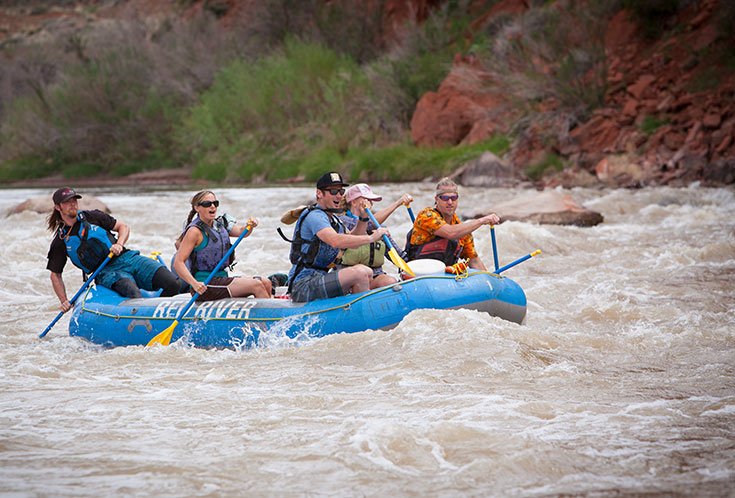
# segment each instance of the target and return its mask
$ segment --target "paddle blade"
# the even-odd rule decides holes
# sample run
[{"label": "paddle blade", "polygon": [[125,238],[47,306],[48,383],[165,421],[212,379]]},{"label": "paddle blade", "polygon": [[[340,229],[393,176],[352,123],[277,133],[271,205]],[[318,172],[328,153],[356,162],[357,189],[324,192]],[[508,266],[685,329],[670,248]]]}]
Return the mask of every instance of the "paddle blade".
[{"label": "paddle blade", "polygon": [[397,254],[395,248],[391,247],[389,250],[389,256],[392,262],[399,268],[413,277],[415,277],[414,273],[404,260]]},{"label": "paddle blade", "polygon": [[172,334],[178,323],[176,319],[172,324],[163,331],[151,339],[147,345],[148,346],[152,346],[156,344],[160,344],[164,346],[169,345],[172,335]]}]

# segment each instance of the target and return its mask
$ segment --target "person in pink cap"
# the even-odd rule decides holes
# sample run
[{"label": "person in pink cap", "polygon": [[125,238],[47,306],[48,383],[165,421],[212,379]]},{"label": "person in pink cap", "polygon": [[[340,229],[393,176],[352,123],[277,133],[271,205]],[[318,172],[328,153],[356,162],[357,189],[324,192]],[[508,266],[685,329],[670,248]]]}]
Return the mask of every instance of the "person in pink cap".
[{"label": "person in pink cap", "polygon": [[[337,268],[344,268],[362,263],[373,270],[373,276],[370,285],[371,289],[394,284],[397,280],[384,272],[382,266],[386,258],[387,248],[382,240],[378,240],[356,248],[344,250],[338,259]],[[357,225],[358,221],[367,223],[367,234],[371,233],[377,228],[369,218],[361,218],[352,214],[360,212],[362,206],[372,210],[373,203],[381,201],[382,197],[374,193],[369,185],[361,183],[352,186],[346,191],[345,198],[347,208],[346,213],[338,217],[348,230]],[[409,204],[414,200],[410,194],[403,194],[398,200],[385,208],[373,213],[377,221],[382,224],[399,206]],[[392,245],[400,252],[398,244],[391,238]],[[398,254],[403,258],[406,254]]]}]

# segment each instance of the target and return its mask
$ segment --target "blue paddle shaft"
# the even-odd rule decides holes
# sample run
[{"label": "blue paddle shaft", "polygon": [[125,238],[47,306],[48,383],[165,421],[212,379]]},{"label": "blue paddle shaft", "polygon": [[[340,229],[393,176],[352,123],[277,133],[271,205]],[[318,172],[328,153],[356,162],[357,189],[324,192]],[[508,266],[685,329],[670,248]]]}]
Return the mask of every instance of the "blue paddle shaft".
[{"label": "blue paddle shaft", "polygon": [[415,217],[411,207],[408,205],[406,205],[408,212],[412,222],[415,222]]},{"label": "blue paddle shaft", "polygon": [[501,268],[495,271],[496,275],[532,257],[533,255],[534,254],[529,254],[513,262],[508,264]]},{"label": "blue paddle shaft", "polygon": [[[370,208],[365,208],[365,209],[371,220],[376,226],[376,229],[381,227],[379,226],[381,226],[377,221],[374,216],[369,209]],[[388,246],[389,250],[394,248],[390,241],[386,235],[383,235],[382,237],[387,246]]]},{"label": "blue paddle shaft", "polygon": [[[111,260],[114,255],[111,251],[107,257],[77,292],[72,298],[69,302],[73,304],[78,298],[89,286],[94,280],[99,273],[107,264]],[[56,317],[48,326],[39,336],[39,338],[43,338],[59,320],[63,316],[64,312],[62,310]]]},{"label": "blue paddle shaft", "polygon": [[[204,286],[208,285],[215,275],[221,268],[243,238],[251,231],[251,227],[247,226],[243,231],[238,238],[215,267],[204,282]],[[193,296],[188,303],[177,316],[175,320],[178,322],[192,306],[199,294],[195,292]]]},{"label": "blue paddle shaft", "polygon": [[494,226],[491,225],[490,229],[491,231],[491,237],[493,252],[495,271],[497,273],[499,273],[498,268],[499,267],[498,258],[495,235]]}]

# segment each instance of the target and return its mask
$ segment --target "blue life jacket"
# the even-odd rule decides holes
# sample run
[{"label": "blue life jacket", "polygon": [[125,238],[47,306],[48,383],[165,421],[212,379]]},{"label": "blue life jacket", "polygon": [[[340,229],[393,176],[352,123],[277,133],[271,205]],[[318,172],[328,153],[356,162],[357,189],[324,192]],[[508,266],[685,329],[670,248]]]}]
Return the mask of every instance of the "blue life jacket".
[{"label": "blue life jacket", "polygon": [[99,226],[91,224],[88,222],[83,212],[79,212],[76,223],[80,223],[79,229],[75,235],[70,235],[73,229],[65,227],[59,228],[59,236],[64,242],[66,247],[67,255],[71,260],[74,265],[81,269],[84,273],[89,274],[93,273],[110,253],[110,247],[117,241],[112,233]]},{"label": "blue life jacket", "polygon": [[[208,239],[206,245],[202,249],[192,251],[187,261],[187,265],[192,275],[196,277],[197,272],[203,272],[210,273],[224,256],[231,247],[229,232],[226,227],[228,221],[223,217],[219,217],[215,219],[212,229],[197,216],[187,227],[185,231],[192,227],[198,228],[204,235]],[[230,255],[226,264],[228,267],[233,265],[235,258],[234,250]],[[222,268],[222,274],[216,276],[227,276],[226,271]]]}]

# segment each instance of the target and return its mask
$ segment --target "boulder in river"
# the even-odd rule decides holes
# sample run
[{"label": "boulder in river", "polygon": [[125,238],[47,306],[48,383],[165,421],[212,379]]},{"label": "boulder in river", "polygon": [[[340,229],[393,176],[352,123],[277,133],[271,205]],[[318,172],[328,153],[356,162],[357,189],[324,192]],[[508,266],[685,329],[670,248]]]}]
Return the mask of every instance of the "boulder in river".
[{"label": "boulder in river", "polygon": [[465,216],[465,218],[477,218],[494,212],[504,221],[524,221],[542,224],[571,225],[586,227],[597,225],[603,221],[603,216],[598,212],[587,209],[583,206],[570,195],[552,191],[545,191],[532,193],[501,203]]},{"label": "boulder in river", "polygon": [[[9,213],[9,215],[23,212],[24,211],[34,211],[38,213],[50,213],[53,209],[52,193],[47,195],[39,196],[30,198],[14,207]],[[110,210],[103,202],[96,198],[85,194],[78,202],[80,210],[90,210],[97,209],[109,214]]]}]

